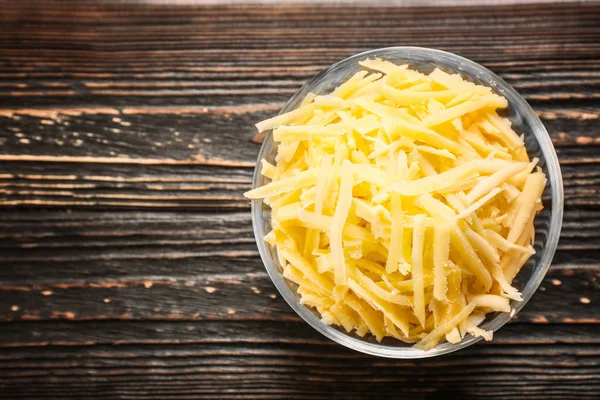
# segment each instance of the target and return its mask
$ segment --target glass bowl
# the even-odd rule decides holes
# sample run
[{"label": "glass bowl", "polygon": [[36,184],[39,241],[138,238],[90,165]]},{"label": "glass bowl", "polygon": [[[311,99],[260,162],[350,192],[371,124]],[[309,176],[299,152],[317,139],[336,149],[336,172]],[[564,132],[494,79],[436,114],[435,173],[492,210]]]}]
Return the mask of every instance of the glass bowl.
[{"label": "glass bowl", "polygon": [[[545,128],[528,103],[507,83],[492,72],[477,63],[454,54],[438,50],[414,47],[391,47],[367,51],[347,58],[322,71],[300,88],[283,107],[281,114],[295,109],[310,92],[317,94],[328,94],[360,69],[357,61],[375,57],[399,64],[408,64],[410,68],[427,73],[437,67],[447,72],[460,74],[466,80],[490,87],[497,93],[507,98],[509,106],[504,115],[510,119],[516,132],[524,135],[526,148],[531,159],[536,157],[548,180],[543,196],[544,209],[535,218],[535,255],[530,258],[520,271],[512,284],[522,293],[523,301],[511,301],[512,313],[490,313],[480,327],[487,330],[496,331],[518,313],[532,296],[542,281],[550,265],[558,243],[563,217],[563,185],[559,163],[551,140]],[[386,338],[380,343],[368,334],[364,338],[348,333],[340,328],[323,324],[317,311],[300,304],[295,284],[282,276],[282,269],[278,262],[276,250],[264,242],[263,237],[271,230],[270,209],[260,198],[251,201],[253,228],[261,258],[271,279],[282,296],[297,314],[315,329],[330,339],[351,349],[376,356],[404,359],[424,358],[446,354],[470,346],[482,338],[468,335],[460,342],[456,344],[445,342],[428,351],[417,349],[394,339]],[[267,181],[260,173],[260,160],[264,158],[273,163],[277,148],[272,139],[272,132],[268,132],[259,153],[253,179],[253,188],[264,185]]]}]

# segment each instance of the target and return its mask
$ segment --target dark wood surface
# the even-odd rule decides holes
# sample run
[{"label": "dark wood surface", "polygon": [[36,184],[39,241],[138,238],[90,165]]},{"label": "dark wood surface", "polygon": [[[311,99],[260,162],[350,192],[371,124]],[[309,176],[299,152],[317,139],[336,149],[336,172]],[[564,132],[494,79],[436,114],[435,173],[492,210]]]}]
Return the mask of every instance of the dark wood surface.
[{"label": "dark wood surface", "polygon": [[[0,398],[178,399],[463,398],[510,399],[598,399],[600,394],[600,67],[600,3],[479,6],[386,7],[295,5],[158,5],[99,3],[1,2],[0,11]],[[558,151],[565,180],[565,222],[557,256],[543,284],[527,307],[489,343],[482,343],[449,356],[419,361],[379,359],[350,351],[325,339],[300,320],[278,295],[259,259],[252,234],[249,205],[241,194],[249,188],[258,145],[252,142],[254,123],[277,112],[285,101],[302,83],[326,66],[358,51],[394,45],[426,46],[452,51],[488,66],[519,90],[541,116]]]}]

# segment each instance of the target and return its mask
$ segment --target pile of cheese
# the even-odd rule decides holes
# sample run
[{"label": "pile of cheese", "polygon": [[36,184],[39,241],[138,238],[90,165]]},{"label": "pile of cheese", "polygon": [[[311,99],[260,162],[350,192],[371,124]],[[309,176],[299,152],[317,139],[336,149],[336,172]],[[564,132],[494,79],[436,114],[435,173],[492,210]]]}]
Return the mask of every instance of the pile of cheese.
[{"label": "pile of cheese", "polygon": [[262,198],[271,208],[272,231],[263,239],[275,248],[285,277],[295,283],[302,303],[318,310],[324,322],[363,336],[370,332],[380,342],[386,335],[426,350],[435,347],[442,339],[456,344],[468,333],[490,339],[492,334],[477,327],[489,312],[511,312],[509,300],[521,300],[520,294],[510,283],[533,252],[534,216],[543,207],[540,200],[547,178],[528,156],[522,138],[512,130],[510,121],[495,111],[507,107],[507,100],[484,87],[438,69],[427,75],[387,61],[368,59],[359,63],[364,68],[328,95],[309,95],[296,110],[256,124],[260,132],[273,129],[272,138],[279,145],[274,165],[262,159],[261,173],[272,181],[245,194],[250,199]]}]

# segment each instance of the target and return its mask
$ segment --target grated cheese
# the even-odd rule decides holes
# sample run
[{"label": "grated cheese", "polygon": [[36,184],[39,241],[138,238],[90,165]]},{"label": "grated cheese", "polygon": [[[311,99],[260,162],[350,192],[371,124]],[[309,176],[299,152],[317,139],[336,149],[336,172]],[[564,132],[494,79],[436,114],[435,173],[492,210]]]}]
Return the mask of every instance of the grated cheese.
[{"label": "grated cheese", "polygon": [[468,333],[490,340],[493,333],[479,328],[488,312],[512,312],[510,301],[522,301],[521,295],[510,283],[533,252],[534,218],[542,206],[540,198],[547,180],[534,159],[530,161],[521,138],[511,127],[510,121],[496,112],[509,104],[489,88],[464,80],[461,76],[436,69],[427,75],[381,59],[359,61],[363,68],[329,94],[309,94],[298,109],[256,124],[260,132],[273,130],[272,137],[278,146],[275,164],[261,160],[261,173],[269,182],[244,194],[251,199],[263,199],[271,208],[271,230],[263,239],[274,248],[285,278],[295,283],[301,304],[316,309],[324,323],[338,326],[361,337],[369,333],[379,341],[388,336],[428,351],[444,340],[456,344]]},{"label": "grated cheese", "polygon": [[334,266],[335,284],[342,285],[346,283],[346,268],[342,245],[342,233],[352,200],[353,172],[351,164],[347,159],[342,163],[341,180],[336,209],[333,218],[329,234],[332,257]]}]

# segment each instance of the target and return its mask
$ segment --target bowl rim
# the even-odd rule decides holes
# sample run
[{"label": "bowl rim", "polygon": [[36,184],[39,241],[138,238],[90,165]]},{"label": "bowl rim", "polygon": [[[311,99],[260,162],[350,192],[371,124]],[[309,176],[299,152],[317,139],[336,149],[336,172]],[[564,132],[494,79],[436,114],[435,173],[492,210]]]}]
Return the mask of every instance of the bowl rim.
[{"label": "bowl rim", "polygon": [[[556,250],[562,226],[564,198],[562,177],[558,158],[550,137],[541,121],[529,104],[514,88],[490,70],[475,62],[456,54],[436,49],[407,46],[399,46],[374,49],[355,54],[335,63],[318,73],[299,88],[285,104],[279,114],[290,111],[300,96],[305,96],[305,90],[337,68],[345,64],[369,57],[385,57],[385,52],[401,52],[405,58],[439,63],[443,66],[449,62],[457,63],[461,68],[453,69],[478,78],[484,77],[491,81],[490,87],[501,92],[506,97],[510,97],[514,107],[524,111],[519,114],[527,120],[545,158],[551,192],[552,207],[548,232],[543,253],[534,272],[522,290],[523,300],[514,304],[512,313],[500,313],[487,328],[495,332],[503,326],[525,306],[540,285],[550,266]],[[263,199],[252,199],[251,204],[253,231],[261,258],[269,276],[283,298],[298,315],[313,328],[329,339],[348,348],[367,354],[388,358],[407,359],[427,358],[450,353],[468,347],[478,342],[483,338],[467,335],[459,343],[453,344],[446,342],[426,351],[406,346],[392,346],[364,341],[354,337],[322,322],[313,312],[299,302],[296,296],[285,282],[284,278],[272,261],[263,238],[265,234],[261,221]],[[252,188],[258,187],[261,179],[260,163],[272,146],[272,131],[268,131],[260,148],[253,176]]]}]

